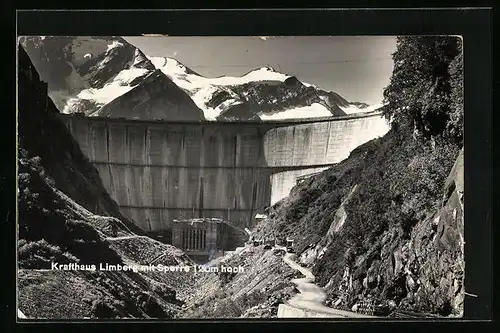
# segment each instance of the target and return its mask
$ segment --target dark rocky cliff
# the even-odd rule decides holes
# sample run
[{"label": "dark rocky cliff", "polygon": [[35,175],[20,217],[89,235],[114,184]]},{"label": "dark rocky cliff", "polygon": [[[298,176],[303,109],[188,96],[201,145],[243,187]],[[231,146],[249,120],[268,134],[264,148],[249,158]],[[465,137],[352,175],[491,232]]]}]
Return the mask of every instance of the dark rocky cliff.
[{"label": "dark rocky cliff", "polygon": [[85,208],[96,214],[115,217],[123,221],[132,232],[143,233],[137,226],[121,214],[115,201],[111,199],[104,187],[97,171],[80,150],[78,144],[73,138],[65,126],[55,115],[59,112],[47,94],[47,84],[41,81],[37,72],[23,48],[19,48],[18,103],[18,127],[19,147],[25,151],[28,159],[38,157],[47,175],[54,180],[56,187]]}]

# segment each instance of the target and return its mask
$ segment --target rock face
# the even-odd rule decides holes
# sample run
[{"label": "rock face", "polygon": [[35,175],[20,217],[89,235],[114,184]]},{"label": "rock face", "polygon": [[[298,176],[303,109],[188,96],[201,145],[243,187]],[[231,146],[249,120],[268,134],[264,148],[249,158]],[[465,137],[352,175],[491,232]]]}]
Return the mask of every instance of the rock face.
[{"label": "rock face", "polygon": [[[464,250],[463,199],[463,148],[446,182],[442,207],[432,215],[415,225],[408,240],[401,240],[396,229],[391,229],[381,235],[379,239],[365,255],[356,258],[356,269],[351,273],[347,269],[342,281],[346,286],[343,290],[345,299],[358,300],[370,295],[396,303],[399,309],[448,316],[460,317],[463,313]],[[334,284],[327,284],[327,288],[333,288]]]},{"label": "rock face", "polygon": [[26,50],[44,81],[48,83],[49,95],[61,112],[68,113],[84,113],[85,115],[145,119],[167,119],[204,120],[203,112],[194,103],[189,96],[153,65],[141,51],[120,37],[41,37],[20,37],[20,42]]},{"label": "rock face", "polygon": [[335,213],[333,221],[327,233],[327,236],[330,240],[335,232],[336,234],[341,229],[345,222],[347,218],[347,213],[345,209],[345,205],[351,198],[358,188],[358,185],[355,185],[349,193]]},{"label": "rock face", "polygon": [[[393,261],[392,274],[387,274],[391,270],[377,270],[385,278],[391,276],[400,282],[404,287],[400,294],[405,295],[402,303],[403,307],[409,308],[413,306],[446,316],[461,316],[463,308],[464,289],[463,291],[464,266],[463,242],[464,238],[463,213],[463,203],[460,198],[459,188],[463,182],[463,161],[463,149],[450,175],[446,191],[452,186],[456,189],[446,196],[444,205],[432,216],[415,226],[411,235],[411,239],[400,248],[393,252]],[[388,249],[389,242],[382,245],[382,249]]]},{"label": "rock face", "polygon": [[213,261],[208,266],[219,265],[229,267],[243,267],[243,272],[228,275],[219,273],[200,274],[195,290],[187,303],[186,309],[181,318],[199,319],[204,318],[277,318],[279,305],[285,303],[294,293],[294,285],[288,280],[301,276],[297,272],[290,268],[283,260],[282,256],[274,254],[269,250],[265,250],[263,245],[255,247],[248,245],[238,251],[228,253],[223,257],[218,258],[217,262]]},{"label": "rock face", "polygon": [[[296,77],[290,77],[283,81],[256,81],[234,86],[224,87],[219,88],[220,90],[214,94],[212,98],[206,105],[215,108],[219,107],[222,111],[217,118],[219,120],[225,120],[244,119],[248,120],[257,119],[265,119],[265,116],[270,116],[284,111],[318,104],[329,112],[331,116],[346,115],[339,106],[346,106],[350,103],[334,93],[328,93],[311,86],[306,86],[299,81]],[[234,100],[226,109],[222,104],[229,99]],[[311,117],[315,116],[311,111]],[[321,116],[328,115],[322,113]]]}]

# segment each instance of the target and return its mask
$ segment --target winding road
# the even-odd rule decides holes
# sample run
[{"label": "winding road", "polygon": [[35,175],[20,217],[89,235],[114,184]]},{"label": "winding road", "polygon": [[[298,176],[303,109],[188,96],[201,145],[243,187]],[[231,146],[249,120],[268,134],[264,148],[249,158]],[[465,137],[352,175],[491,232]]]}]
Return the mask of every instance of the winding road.
[{"label": "winding road", "polygon": [[107,240],[111,240],[112,241],[117,240],[121,240],[137,238],[151,238],[147,236],[137,235],[133,234],[133,235],[126,236],[112,237],[106,237]]},{"label": "winding road", "polygon": [[325,291],[320,287],[312,283],[315,278],[311,271],[301,266],[294,261],[295,254],[286,253],[283,258],[284,262],[292,268],[301,272],[306,277],[302,278],[294,279],[292,281],[297,287],[300,293],[291,298],[286,304],[280,304],[280,308],[278,310],[278,317],[286,318],[307,317],[319,317],[342,318],[375,318],[372,316],[364,315],[348,311],[339,310],[327,307],[322,303],[325,301],[326,297]]}]

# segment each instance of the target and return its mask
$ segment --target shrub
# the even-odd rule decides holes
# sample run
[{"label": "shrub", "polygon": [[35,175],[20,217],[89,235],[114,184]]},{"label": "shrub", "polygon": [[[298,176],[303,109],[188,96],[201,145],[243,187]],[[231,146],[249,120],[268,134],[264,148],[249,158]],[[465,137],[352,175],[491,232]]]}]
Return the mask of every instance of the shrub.
[{"label": "shrub", "polygon": [[233,272],[221,271],[220,266],[219,269],[217,273],[218,277],[221,282],[221,286],[223,286],[227,284],[231,281],[233,280],[237,273]]},{"label": "shrub", "polygon": [[234,301],[228,298],[229,299],[223,299],[218,302],[212,315],[215,318],[233,318],[238,317],[241,315],[242,311]]},{"label": "shrub", "polygon": [[23,268],[39,268],[43,267],[46,268],[50,267],[52,262],[56,262],[61,264],[65,264],[73,262],[78,263],[79,259],[67,252],[62,252],[59,246],[53,246],[43,239],[35,242],[27,242],[23,240],[18,243],[18,258],[19,266]]},{"label": "shrub", "polygon": [[101,300],[94,300],[92,304],[91,313],[93,317],[98,318],[114,318],[117,313],[115,309],[112,304],[108,304],[109,300],[105,299],[104,300],[100,299]]},{"label": "shrub", "polygon": [[169,302],[173,303],[177,301],[176,296],[176,291],[164,285],[158,285],[160,284],[153,286],[153,291],[161,297]]},{"label": "shrub", "polygon": [[150,296],[146,298],[144,302],[142,302],[141,307],[147,315],[153,318],[164,318],[168,317],[167,314],[158,303],[155,298],[154,298]]},{"label": "shrub", "polygon": [[300,220],[308,211],[311,205],[322,193],[321,189],[316,188],[302,187],[299,194],[299,198],[287,212],[286,218],[290,220],[295,221]]}]

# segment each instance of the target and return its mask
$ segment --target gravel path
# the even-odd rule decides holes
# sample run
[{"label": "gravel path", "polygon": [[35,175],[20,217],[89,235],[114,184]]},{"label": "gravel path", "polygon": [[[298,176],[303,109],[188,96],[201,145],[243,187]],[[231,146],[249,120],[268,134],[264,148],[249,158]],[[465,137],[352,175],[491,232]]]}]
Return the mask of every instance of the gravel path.
[{"label": "gravel path", "polygon": [[319,313],[328,314],[328,317],[332,317],[332,315],[338,316],[338,318],[374,318],[373,316],[369,316],[347,311],[339,310],[327,307],[323,303],[326,298],[326,293],[322,288],[312,283],[315,278],[311,271],[301,266],[294,261],[295,255],[288,253],[283,257],[284,262],[288,264],[292,268],[301,272],[306,277],[302,278],[294,279],[292,281],[300,292],[289,300],[287,305],[295,308]]}]

